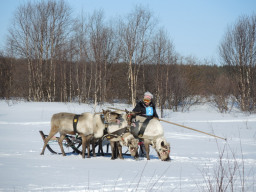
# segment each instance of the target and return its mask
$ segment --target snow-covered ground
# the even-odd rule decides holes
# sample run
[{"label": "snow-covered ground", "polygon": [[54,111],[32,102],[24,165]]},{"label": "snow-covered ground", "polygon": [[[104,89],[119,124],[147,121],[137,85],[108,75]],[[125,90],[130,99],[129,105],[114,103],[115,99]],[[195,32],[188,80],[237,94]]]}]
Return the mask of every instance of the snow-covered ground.
[{"label": "snow-covered ground", "polygon": [[[166,115],[163,119],[216,135],[227,138],[227,142],[204,134],[162,122],[167,140],[171,145],[171,162],[161,162],[153,149],[150,153],[151,160],[147,162],[146,158],[141,158],[137,161],[126,155],[124,160],[110,160],[109,156],[101,156],[84,159],[79,155],[69,153],[66,157],[51,154],[46,148],[45,155],[40,155],[43,144],[39,130],[49,133],[51,116],[58,112],[70,112],[78,114],[84,112],[94,112],[93,106],[74,103],[57,103],[0,101],[0,191],[100,191],[200,191],[207,191],[212,186],[216,192],[216,183],[222,179],[221,173],[223,173],[223,186],[233,187],[235,191],[248,191],[256,191],[256,114],[250,115],[237,112],[226,114],[221,114],[214,108],[209,105],[205,105],[192,107],[190,111],[185,113],[165,111]],[[102,108],[106,109],[108,106],[132,110],[131,106],[123,104],[108,105],[100,106],[96,109],[98,113]],[[232,178],[232,184],[227,183]],[[65,152],[72,152],[70,148]]]}]

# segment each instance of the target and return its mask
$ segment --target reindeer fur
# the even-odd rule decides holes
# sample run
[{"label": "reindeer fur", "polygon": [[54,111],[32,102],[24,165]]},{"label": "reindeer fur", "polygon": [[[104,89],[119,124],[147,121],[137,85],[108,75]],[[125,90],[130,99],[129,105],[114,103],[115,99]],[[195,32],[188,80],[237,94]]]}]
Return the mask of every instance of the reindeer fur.
[{"label": "reindeer fur", "polygon": [[[85,158],[85,149],[87,145],[88,156],[87,154],[88,159],[90,156],[90,142],[93,136],[95,138],[99,138],[103,136],[105,125],[102,121],[100,114],[83,113],[79,118],[79,120],[77,124],[77,132],[78,132],[82,139],[82,157]],[[49,134],[47,138],[45,139],[43,148],[41,154],[42,156],[44,153],[45,149],[48,142],[55,134],[59,132],[60,136],[58,142],[60,146],[62,153],[63,157],[64,156],[66,155],[62,143],[65,138],[66,134],[76,135],[74,134],[76,134],[73,129],[73,119],[75,115],[76,114],[70,113],[57,113],[52,116],[51,121],[51,129]],[[104,117],[106,122],[111,123],[116,122],[119,116],[118,114],[103,110]]]}]

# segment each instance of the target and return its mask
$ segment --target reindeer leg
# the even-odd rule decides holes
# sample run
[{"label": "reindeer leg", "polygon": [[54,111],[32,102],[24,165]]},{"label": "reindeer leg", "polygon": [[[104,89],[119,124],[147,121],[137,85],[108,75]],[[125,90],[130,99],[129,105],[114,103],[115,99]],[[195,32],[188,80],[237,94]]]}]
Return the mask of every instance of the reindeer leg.
[{"label": "reindeer leg", "polygon": [[150,150],[149,142],[148,142],[144,140],[144,145],[145,147],[147,160],[150,160],[149,154]]},{"label": "reindeer leg", "polygon": [[63,146],[63,141],[65,138],[65,134],[62,134],[59,139],[58,142],[62,152],[63,157],[64,156],[66,156]]},{"label": "reindeer leg", "polygon": [[98,141],[98,154],[102,154],[100,155],[104,156],[103,148],[102,143],[103,142],[101,137]]},{"label": "reindeer leg", "polygon": [[[92,135],[88,135],[87,137],[86,135],[86,143],[88,154],[87,153],[87,158],[90,158],[90,142],[93,138],[94,139]],[[95,149],[94,142],[92,147],[94,148],[94,152],[93,152],[95,155]]]},{"label": "reindeer leg", "polygon": [[111,160],[117,159],[115,157],[116,150],[115,146],[115,142],[111,141],[110,142],[112,155],[111,153]]},{"label": "reindeer leg", "polygon": [[[82,139],[82,158],[85,158],[85,151],[87,146],[88,151],[87,149],[88,153],[87,157],[90,158],[90,143],[88,146],[88,137],[87,139],[88,136],[81,135]],[[89,145],[89,149],[88,147]]]},{"label": "reindeer leg", "polygon": [[110,144],[108,142],[107,147],[107,154],[109,151],[109,146]]},{"label": "reindeer leg", "polygon": [[45,137],[44,144],[42,151],[40,155],[44,155],[44,153],[46,146],[51,138],[59,131],[53,131],[51,130],[48,136],[47,137],[46,139]]},{"label": "reindeer leg", "polygon": [[[85,158],[86,142],[86,137],[83,135],[81,135],[82,139],[82,158]],[[89,152],[88,151],[88,153],[89,153]]]},{"label": "reindeer leg", "polygon": [[115,143],[114,145],[115,151],[114,149],[115,154],[114,152],[114,158],[117,159],[119,155],[118,146],[117,147],[117,142],[113,142]]},{"label": "reindeer leg", "polygon": [[98,139],[98,143],[97,141],[98,145],[98,152],[96,153],[100,154],[100,140],[102,139]]},{"label": "reindeer leg", "polygon": [[92,141],[92,145],[93,157],[96,157],[95,150],[95,138],[91,137],[90,141],[91,139]]},{"label": "reindeer leg", "polygon": [[124,159],[122,153],[122,145],[121,147],[120,142],[117,142],[118,151],[119,153],[118,157],[121,159]]}]

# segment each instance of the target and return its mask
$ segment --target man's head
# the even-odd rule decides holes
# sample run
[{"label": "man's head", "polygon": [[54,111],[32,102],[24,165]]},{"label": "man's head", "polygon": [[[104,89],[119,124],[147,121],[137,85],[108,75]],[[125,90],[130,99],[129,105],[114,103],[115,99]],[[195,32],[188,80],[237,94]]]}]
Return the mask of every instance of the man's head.
[{"label": "man's head", "polygon": [[149,105],[152,99],[153,99],[153,95],[149,92],[148,91],[144,93],[144,97],[143,100],[146,105]]}]

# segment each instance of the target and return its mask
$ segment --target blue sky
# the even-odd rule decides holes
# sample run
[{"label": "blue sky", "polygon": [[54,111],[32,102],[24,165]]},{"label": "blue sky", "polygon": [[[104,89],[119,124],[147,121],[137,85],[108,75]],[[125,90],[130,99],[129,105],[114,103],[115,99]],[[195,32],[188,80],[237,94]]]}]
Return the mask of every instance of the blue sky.
[{"label": "blue sky", "polygon": [[[123,17],[134,10],[135,6],[138,5],[149,9],[158,20],[160,26],[166,29],[175,46],[175,50],[182,56],[192,56],[201,60],[205,59],[210,60],[217,60],[218,56],[218,47],[227,30],[228,25],[234,24],[238,20],[239,16],[256,14],[256,0],[157,0],[78,0],[65,0],[72,8],[75,16],[79,15],[83,9],[83,13],[91,13],[95,10],[101,9],[105,14],[107,20],[112,18]],[[0,46],[3,50],[7,33],[12,21],[15,11],[19,5],[31,0],[0,0],[0,19],[1,23],[0,34]]]}]

